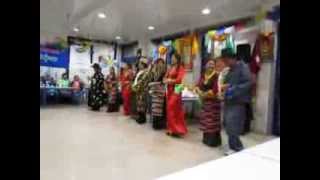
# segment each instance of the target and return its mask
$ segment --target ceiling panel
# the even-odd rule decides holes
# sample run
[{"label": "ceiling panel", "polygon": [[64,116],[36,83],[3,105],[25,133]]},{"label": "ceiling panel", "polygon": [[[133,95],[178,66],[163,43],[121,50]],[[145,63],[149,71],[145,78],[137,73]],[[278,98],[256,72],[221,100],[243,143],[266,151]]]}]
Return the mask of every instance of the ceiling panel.
[{"label": "ceiling panel", "polygon": [[[41,21],[40,23],[41,31],[56,33],[64,33],[67,35],[76,35],[91,38],[107,40],[109,41],[114,40],[115,36],[119,35],[123,38],[122,42],[132,41],[143,38],[151,38],[198,27],[210,25],[246,16],[255,14],[263,3],[280,3],[280,0],[156,0],[86,0],[41,0]],[[211,14],[206,16],[201,14],[201,10],[208,6],[211,10]],[[104,12],[107,16],[106,20],[97,18],[97,12]],[[76,33],[72,31],[73,27],[80,27],[80,32]],[[146,28],[150,25],[155,27],[155,31],[150,31]]]}]

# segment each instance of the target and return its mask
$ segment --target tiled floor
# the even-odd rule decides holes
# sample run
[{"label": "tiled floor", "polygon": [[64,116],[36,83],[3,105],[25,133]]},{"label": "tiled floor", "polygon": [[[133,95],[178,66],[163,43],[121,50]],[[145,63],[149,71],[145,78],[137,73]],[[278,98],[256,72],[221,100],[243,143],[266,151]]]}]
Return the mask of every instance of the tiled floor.
[{"label": "tiled floor", "polygon": [[[201,141],[202,136],[196,125],[189,125],[189,134],[183,139],[176,139],[166,136],[164,131],[154,131],[149,123],[143,125],[139,125],[133,120],[118,113],[107,114],[103,111],[99,112],[91,112],[84,106],[64,106],[55,106],[40,108],[41,140],[41,180],[149,180],[211,160],[219,158],[223,156],[221,148],[210,148],[203,145]],[[255,134],[250,134],[242,137],[244,146],[249,147],[271,139],[273,137],[267,137]],[[225,134],[222,139],[225,141]]]}]

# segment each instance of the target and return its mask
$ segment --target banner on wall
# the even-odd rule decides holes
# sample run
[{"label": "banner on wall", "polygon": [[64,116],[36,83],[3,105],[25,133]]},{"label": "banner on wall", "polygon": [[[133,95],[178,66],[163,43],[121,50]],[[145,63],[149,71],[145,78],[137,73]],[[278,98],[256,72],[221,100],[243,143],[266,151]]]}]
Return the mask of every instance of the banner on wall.
[{"label": "banner on wall", "polygon": [[40,66],[55,67],[68,69],[69,67],[69,50],[67,49],[60,50],[56,49],[46,48],[42,47],[44,48],[40,48]]},{"label": "banner on wall", "polygon": [[[109,73],[109,68],[112,66],[116,68],[117,66],[117,61],[115,58],[114,60],[115,52],[114,46],[110,45],[100,44],[94,44],[93,47],[93,63],[98,63],[102,69],[102,73],[105,75]],[[117,69],[116,70],[117,72]]]},{"label": "banner on wall", "polygon": [[[90,68],[91,63],[90,62],[90,48],[83,48],[82,46],[76,45],[71,45],[70,48],[70,67],[73,68]],[[81,49],[81,51],[78,50]]]}]

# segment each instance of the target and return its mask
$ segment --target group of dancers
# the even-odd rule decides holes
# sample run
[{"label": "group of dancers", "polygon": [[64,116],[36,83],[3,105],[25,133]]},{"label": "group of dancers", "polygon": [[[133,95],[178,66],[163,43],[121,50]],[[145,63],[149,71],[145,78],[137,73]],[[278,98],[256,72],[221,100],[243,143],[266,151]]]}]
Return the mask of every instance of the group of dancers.
[{"label": "group of dancers", "polygon": [[[185,71],[180,54],[174,53],[172,57],[172,63],[168,69],[164,60],[160,58],[149,64],[147,58],[140,57],[135,73],[129,64],[124,65],[118,78],[113,67],[110,68],[110,72],[105,79],[98,64],[93,65],[95,73],[91,80],[91,84],[88,104],[93,110],[97,111],[106,103],[108,107],[106,112],[114,112],[119,111],[120,101],[122,101],[124,115],[133,117],[137,123],[142,124],[146,123],[146,116],[148,109],[150,113],[152,125],[154,129],[166,129],[166,134],[173,137],[181,138],[188,133],[182,101],[181,92],[181,86],[186,87],[199,95],[201,101],[200,124],[200,130],[203,131],[203,143],[209,146],[216,147],[222,145],[221,134],[221,129],[223,124],[228,136],[228,141],[229,147],[225,153],[228,154],[242,150],[243,146],[239,137],[244,127],[244,123],[246,116],[246,104],[251,101],[251,75],[248,66],[243,62],[238,60],[231,49],[223,49],[220,58],[207,60],[204,72],[196,85],[185,85],[183,82]],[[120,98],[118,94],[122,94]]]}]

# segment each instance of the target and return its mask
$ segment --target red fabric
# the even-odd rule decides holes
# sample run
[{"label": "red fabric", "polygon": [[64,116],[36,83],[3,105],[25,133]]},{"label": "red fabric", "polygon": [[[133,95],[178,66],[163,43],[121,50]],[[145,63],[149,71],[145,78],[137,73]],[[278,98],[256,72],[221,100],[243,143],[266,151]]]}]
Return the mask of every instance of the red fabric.
[{"label": "red fabric", "polygon": [[72,83],[72,87],[75,91],[79,91],[81,89],[80,86],[80,82],[78,81],[73,81]]},{"label": "red fabric", "polygon": [[131,81],[133,77],[132,72],[131,70],[126,71],[128,72],[123,73],[123,74],[120,79],[121,81],[121,91],[123,102],[123,106],[124,114],[126,115],[130,115],[130,98],[131,94],[130,81]]},{"label": "red fabric", "polygon": [[256,89],[257,83],[256,85],[257,76],[260,70],[261,66],[261,62],[260,45],[260,37],[259,35],[255,43],[255,45],[253,51],[252,58],[250,62],[250,69],[252,76],[252,94],[254,97],[256,94]]},{"label": "red fabric", "polygon": [[187,133],[187,129],[184,116],[184,111],[182,105],[182,101],[181,94],[177,94],[174,92],[174,88],[175,84],[179,84],[182,82],[185,72],[183,67],[180,67],[177,71],[177,68],[173,67],[167,72],[166,77],[166,78],[175,79],[175,81],[173,84],[169,84],[167,87],[167,91],[166,95],[167,101],[167,108],[166,106],[167,114],[167,128],[168,132],[177,134],[182,135],[186,134]]},{"label": "red fabric", "polygon": [[253,51],[253,52],[250,63],[250,71],[254,74],[256,75],[260,71],[261,63],[260,46],[260,38],[258,37],[257,41],[256,39],[255,45]]}]

